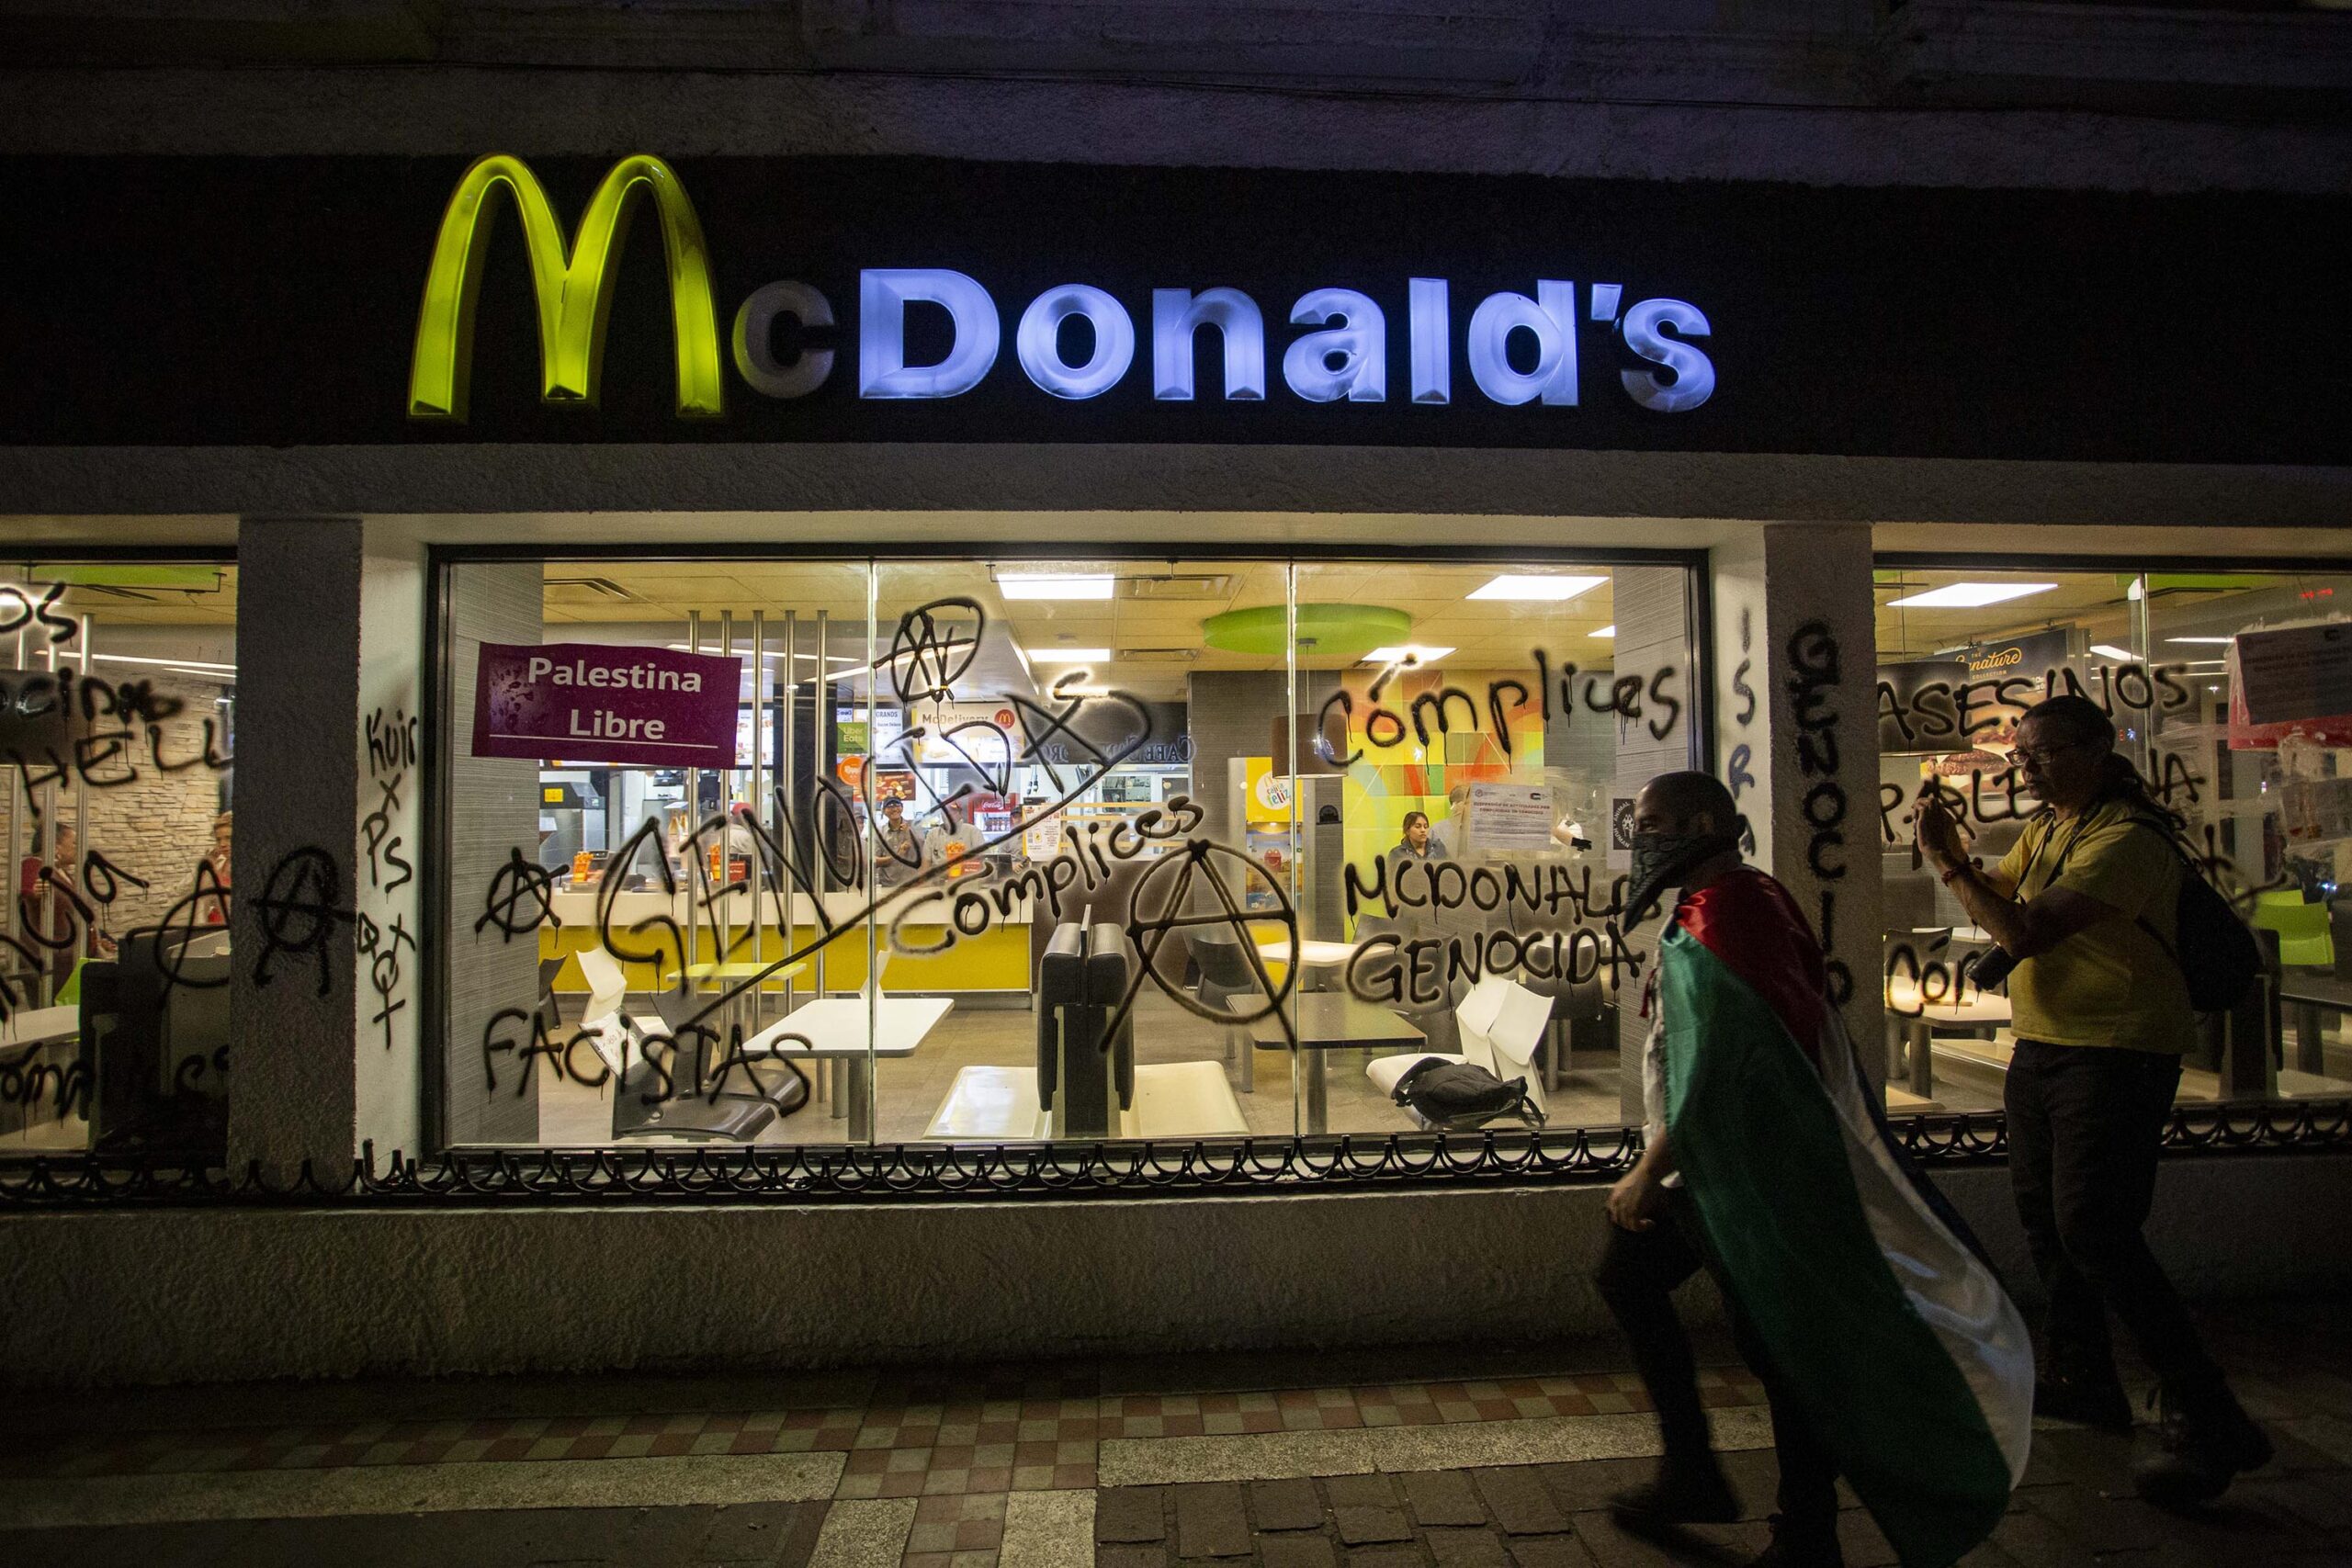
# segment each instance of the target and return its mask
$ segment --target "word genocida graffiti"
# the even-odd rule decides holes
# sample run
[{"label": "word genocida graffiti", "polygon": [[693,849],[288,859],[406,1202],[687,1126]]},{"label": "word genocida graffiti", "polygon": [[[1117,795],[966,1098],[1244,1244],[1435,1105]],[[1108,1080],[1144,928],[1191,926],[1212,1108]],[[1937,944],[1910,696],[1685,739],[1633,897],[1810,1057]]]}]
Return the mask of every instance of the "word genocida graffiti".
[{"label": "word genocida graffiti", "polygon": [[[784,1021],[753,1037],[731,1018],[769,982],[872,931],[891,953],[931,958],[1012,922],[1109,921],[1123,928],[1133,962],[1102,1033],[1106,1050],[1149,990],[1193,1016],[1225,1027],[1270,1021],[1295,1045],[1291,999],[1300,981],[1300,920],[1286,874],[1242,849],[1202,833],[1204,808],[1182,794],[1112,825],[1069,818],[1051,852],[1023,861],[1010,852],[1156,742],[1151,706],[1073,668],[1036,695],[1009,692],[944,705],[977,658],[989,620],[978,602],[958,596],[927,603],[901,615],[881,670],[910,723],[846,783],[817,773],[800,802],[780,792],[772,826],[755,812],[714,812],[669,852],[660,818],[644,820],[608,857],[609,867],[644,868],[653,912],[624,919],[625,878],[607,874],[596,891],[594,941],[617,960],[675,977],[682,1006],[666,1024],[637,1030],[629,1046],[651,1069],[642,1100],[724,1093],[735,1074],[773,1055],[821,1047]],[[1454,983],[1493,972],[1569,984],[1641,965],[1618,931],[1625,879],[1597,890],[1589,867],[1435,864],[1397,866],[1345,869],[1347,913],[1397,917],[1398,931],[1365,933],[1344,976],[1346,989],[1363,1000],[1410,1009],[1442,1004]],[[616,1065],[599,1029],[563,1029],[542,1010],[505,1007],[487,1020],[481,1041],[484,1089],[502,1089],[501,1060],[521,1067],[511,1091],[525,1094],[539,1066],[593,1089],[629,1076],[626,1051]],[[1452,687],[1393,706],[1383,704],[1385,677],[1372,687],[1362,747],[1317,741],[1340,763],[1476,719],[1534,705],[1540,694],[1516,680],[1493,682],[1484,699]],[[1675,670],[1636,679],[1554,666],[1537,655],[1544,712],[1589,711],[1669,729],[1683,710]],[[950,818],[979,795],[1021,800],[1008,825],[934,863],[875,832],[884,775],[913,780],[910,822]],[[551,878],[518,847],[490,880],[473,929],[478,939],[531,940],[557,923]],[[1255,981],[1254,994],[1217,1004],[1187,988],[1186,960],[1194,935],[1232,943]],[[717,990],[687,992],[698,931],[713,959],[751,968]],[[752,875],[721,881],[708,868],[735,853],[748,833]],[[956,761],[965,782],[940,787],[916,757]],[[1320,720],[1352,717],[1356,698],[1344,691],[1322,705]],[[1020,869],[960,875],[1001,848]],[[1034,768],[1046,787],[1022,799],[1012,786],[1015,768]],[[1417,929],[1425,915],[1447,929]]]}]

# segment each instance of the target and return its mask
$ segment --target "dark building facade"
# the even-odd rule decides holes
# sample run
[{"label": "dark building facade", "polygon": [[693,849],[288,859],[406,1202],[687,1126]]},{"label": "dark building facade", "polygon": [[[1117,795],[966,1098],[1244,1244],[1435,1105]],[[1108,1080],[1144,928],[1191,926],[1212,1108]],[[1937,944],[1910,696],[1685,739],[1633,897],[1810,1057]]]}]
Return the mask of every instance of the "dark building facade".
[{"label": "dark building facade", "polygon": [[[0,1184],[17,1364],[62,1381],[855,1358],[1567,1333],[1600,1322],[1582,1277],[1606,1172],[1638,1123],[1639,996],[1657,926],[1625,919],[1623,818],[1645,778],[1701,766],[1731,783],[1763,863],[1812,916],[1885,1105],[2007,1261],[2019,1260],[1997,1161],[2009,1005],[1970,977],[1985,940],[1907,852],[1901,813],[1938,788],[1996,852],[2032,807],[2007,760],[2017,719],[2050,694],[2089,694],[2277,959],[2256,1001],[2209,1021],[2185,1078],[2158,1231],[2168,1263],[2207,1294],[2341,1282],[2325,1224],[2347,1181],[2339,880],[2352,851],[2345,609],[2346,18],[2322,10],[1907,4],[1739,6],[417,6],[355,2],[214,19],[88,6],[25,20],[0,105],[7,231],[0,504],[16,900],[6,924]],[[1388,1093],[1404,1065],[1434,1051],[1526,1079],[1541,1114],[1437,1143]],[[1444,858],[1397,853],[1423,816]]]}]

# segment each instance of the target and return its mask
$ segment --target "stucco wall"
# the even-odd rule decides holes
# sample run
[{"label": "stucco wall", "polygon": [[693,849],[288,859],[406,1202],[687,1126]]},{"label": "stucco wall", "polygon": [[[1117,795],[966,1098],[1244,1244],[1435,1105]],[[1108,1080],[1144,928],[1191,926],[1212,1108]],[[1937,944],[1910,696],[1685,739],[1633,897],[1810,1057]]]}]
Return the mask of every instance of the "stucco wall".
[{"label": "stucco wall", "polygon": [[[1602,1184],[1535,1188],[1111,1201],[790,1206],[629,1205],[444,1210],[386,1207],[6,1215],[0,1223],[0,1381],[36,1384],[674,1367],[779,1367],[1269,1346],[1312,1348],[1435,1341],[1533,1341],[1608,1331],[1585,1274],[1600,1235]],[[2352,1203],[2352,1156],[2239,1156],[2167,1164],[2151,1235],[2184,1288],[2202,1298],[2352,1286],[2339,1218]],[[2015,1281],[2027,1278],[2002,1168],[1948,1171],[1939,1179]],[[1690,1310],[1708,1316],[1713,1303],[1696,1284]]]}]

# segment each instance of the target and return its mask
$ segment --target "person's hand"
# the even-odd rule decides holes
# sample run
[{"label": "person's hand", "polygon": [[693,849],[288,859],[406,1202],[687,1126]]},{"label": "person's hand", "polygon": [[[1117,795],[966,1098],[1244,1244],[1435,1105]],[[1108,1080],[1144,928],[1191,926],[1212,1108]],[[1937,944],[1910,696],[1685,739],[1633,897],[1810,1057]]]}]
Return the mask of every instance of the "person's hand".
[{"label": "person's hand", "polygon": [[1632,1232],[1646,1231],[1653,1228],[1664,1206],[1664,1189],[1646,1172],[1637,1166],[1611,1187],[1606,1201],[1606,1209],[1611,1221],[1621,1228]]},{"label": "person's hand", "polygon": [[1965,859],[1964,828],[1939,797],[1928,793],[1916,803],[1913,813],[1914,848],[1940,872],[1947,872]]}]

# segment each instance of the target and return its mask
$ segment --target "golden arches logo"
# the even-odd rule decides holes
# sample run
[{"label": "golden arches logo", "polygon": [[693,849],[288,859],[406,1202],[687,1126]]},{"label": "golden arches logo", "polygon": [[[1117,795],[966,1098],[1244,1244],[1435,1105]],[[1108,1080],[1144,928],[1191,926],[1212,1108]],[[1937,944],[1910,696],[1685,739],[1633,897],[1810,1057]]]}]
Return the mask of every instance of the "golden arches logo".
[{"label": "golden arches logo", "polygon": [[597,186],[570,246],[546,192],[524,161],[508,154],[481,157],[462,176],[447,208],[433,254],[417,329],[409,392],[411,418],[460,422],[466,420],[481,259],[490,232],[490,200],[502,186],[512,195],[522,225],[538,317],[543,400],[551,404],[594,407],[598,398],[612,274],[640,195],[650,196],[661,227],[666,257],[675,358],[677,414],[684,418],[718,418],[724,412],[720,353],[707,248],[697,217],[673,171],[660,158],[639,153],[618,161]]}]

